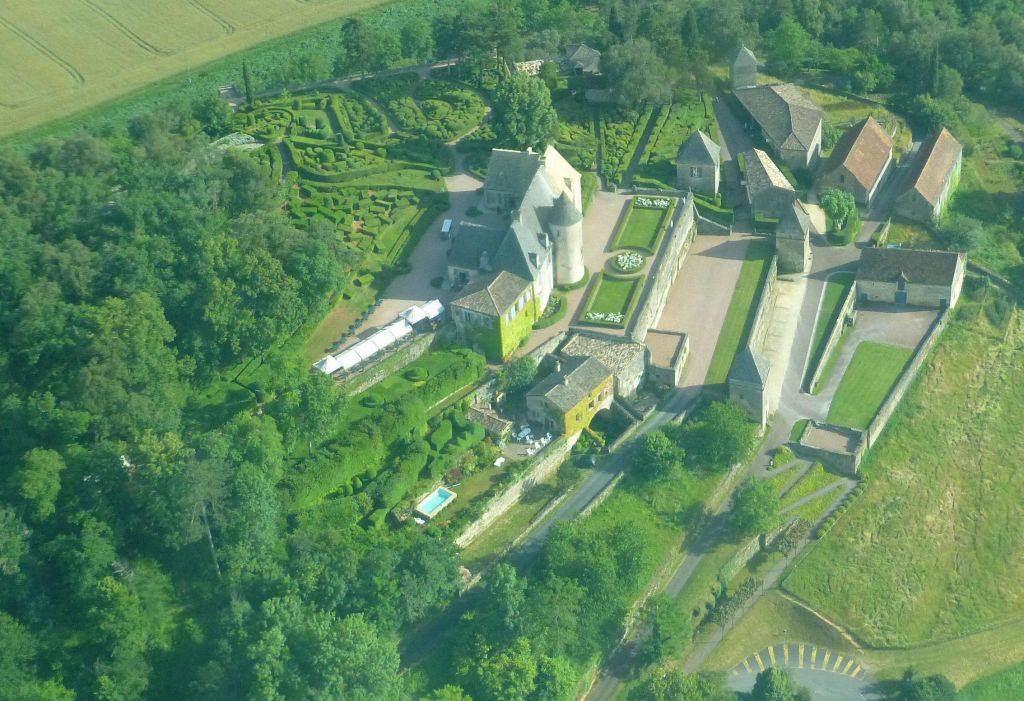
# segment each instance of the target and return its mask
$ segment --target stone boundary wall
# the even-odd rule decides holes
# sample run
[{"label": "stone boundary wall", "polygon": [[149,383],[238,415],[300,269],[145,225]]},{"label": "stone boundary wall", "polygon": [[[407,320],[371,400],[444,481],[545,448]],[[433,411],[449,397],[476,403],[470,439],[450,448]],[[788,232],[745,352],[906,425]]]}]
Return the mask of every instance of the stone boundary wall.
[{"label": "stone boundary wall", "polygon": [[675,221],[669,224],[672,227],[654,261],[651,269],[655,271],[649,278],[641,294],[641,299],[632,317],[627,334],[632,340],[643,343],[648,330],[657,323],[663,311],[671,288],[693,240],[692,234],[695,227],[695,211],[692,194],[688,194],[680,205],[676,206]]},{"label": "stone boundary wall", "polygon": [[1016,294],[1017,292],[1012,282],[1008,279],[991,270],[969,260],[966,262],[966,270],[986,277],[993,283],[1003,288],[1010,293]]},{"label": "stone boundary wall", "polygon": [[913,357],[897,383],[890,391],[874,418],[864,432],[865,448],[869,448],[873,446],[883,431],[889,419],[901,401],[914,380],[927,357],[929,352],[948,323],[950,316],[950,309],[945,309],[937,318],[916,349]]},{"label": "stone boundary wall", "polygon": [[[855,315],[853,308],[856,300],[856,282],[850,287],[846,298],[841,306],[839,314],[830,332],[827,343],[818,359],[812,374],[808,377],[803,390],[809,394],[819,380],[829,358],[841,338],[848,317]],[[823,301],[827,284],[822,293]],[[813,353],[815,349],[811,348],[809,352]]]},{"label": "stone boundary wall", "polygon": [[769,320],[775,303],[776,289],[776,284],[778,276],[778,256],[773,254],[761,291],[747,343],[759,352],[762,350],[770,324]]},{"label": "stone boundary wall", "polygon": [[454,541],[459,548],[465,548],[484,532],[513,506],[518,503],[531,488],[555,472],[569,454],[581,434],[577,433],[571,436],[557,439],[545,450],[541,456],[524,474],[519,480],[506,487],[504,491],[492,497],[480,517],[468,525],[465,529]]},{"label": "stone boundary wall", "polygon": [[351,396],[362,392],[386,378],[394,374],[397,369],[413,362],[423,355],[430,348],[435,336],[434,332],[415,334],[409,342],[374,359],[364,368],[339,379],[338,384],[340,389]]}]

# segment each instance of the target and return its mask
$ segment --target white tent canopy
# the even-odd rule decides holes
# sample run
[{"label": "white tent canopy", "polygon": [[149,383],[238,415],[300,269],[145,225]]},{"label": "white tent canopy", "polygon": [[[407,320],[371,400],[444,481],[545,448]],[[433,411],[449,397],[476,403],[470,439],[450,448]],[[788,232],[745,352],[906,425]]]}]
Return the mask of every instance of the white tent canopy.
[{"label": "white tent canopy", "polygon": [[362,341],[334,356],[327,356],[313,364],[315,369],[326,374],[332,374],[340,369],[349,370],[415,332],[412,325],[424,319],[436,319],[444,310],[439,300],[433,300],[422,305],[410,307],[399,314],[399,319],[389,324]]}]

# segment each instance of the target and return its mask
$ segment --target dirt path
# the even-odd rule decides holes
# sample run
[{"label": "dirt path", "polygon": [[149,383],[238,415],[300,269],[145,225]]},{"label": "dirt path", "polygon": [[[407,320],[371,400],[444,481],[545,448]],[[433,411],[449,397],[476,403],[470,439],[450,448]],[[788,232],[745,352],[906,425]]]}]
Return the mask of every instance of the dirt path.
[{"label": "dirt path", "polygon": [[640,162],[652,134],[658,118],[662,110],[667,108],[658,105],[653,111],[647,123],[644,128],[641,138],[628,166],[623,178],[623,187],[631,187],[634,172]]}]

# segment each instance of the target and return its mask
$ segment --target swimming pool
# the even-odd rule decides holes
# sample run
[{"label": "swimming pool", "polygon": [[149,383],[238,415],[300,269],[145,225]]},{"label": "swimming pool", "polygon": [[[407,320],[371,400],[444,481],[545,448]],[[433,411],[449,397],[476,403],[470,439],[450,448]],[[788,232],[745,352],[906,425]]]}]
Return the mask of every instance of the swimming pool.
[{"label": "swimming pool", "polygon": [[438,487],[419,502],[416,507],[417,512],[428,518],[432,518],[453,500],[458,496],[453,492],[443,487]]}]

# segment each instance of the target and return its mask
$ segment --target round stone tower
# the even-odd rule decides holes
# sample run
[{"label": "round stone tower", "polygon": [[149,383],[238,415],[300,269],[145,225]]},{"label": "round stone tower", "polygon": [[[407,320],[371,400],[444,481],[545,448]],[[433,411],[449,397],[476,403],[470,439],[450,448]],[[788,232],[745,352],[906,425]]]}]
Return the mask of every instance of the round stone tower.
[{"label": "round stone tower", "polygon": [[568,192],[564,190],[554,205],[554,210],[548,223],[554,240],[554,285],[574,284],[583,278],[585,271],[583,256],[583,216]]}]

